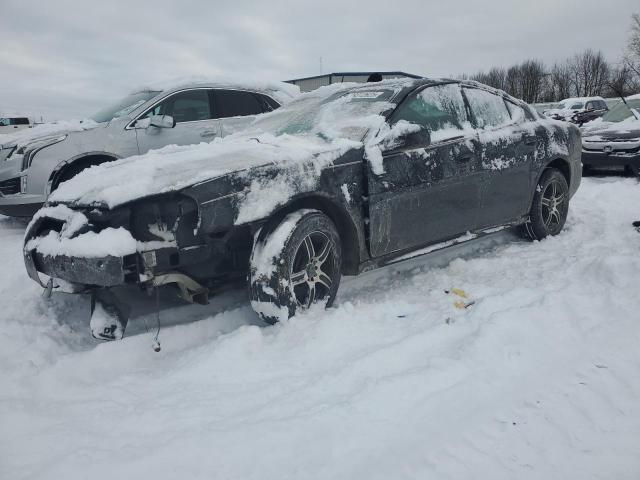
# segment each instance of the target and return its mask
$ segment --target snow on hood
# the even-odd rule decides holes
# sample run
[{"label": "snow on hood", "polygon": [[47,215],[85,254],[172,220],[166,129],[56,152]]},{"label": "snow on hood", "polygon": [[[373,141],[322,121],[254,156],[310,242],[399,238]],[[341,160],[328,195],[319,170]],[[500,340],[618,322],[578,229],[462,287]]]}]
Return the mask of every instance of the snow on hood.
[{"label": "snow on hood", "polygon": [[630,140],[634,138],[640,139],[640,121],[634,117],[630,117],[619,122],[607,122],[601,121],[594,125],[583,129],[582,132],[583,138],[590,141],[607,140],[612,138],[621,136],[626,137]]},{"label": "snow on hood", "polygon": [[260,166],[272,164],[293,164],[308,161],[330,162],[350,149],[362,145],[345,139],[329,142],[314,136],[282,135],[278,137],[268,134],[251,137],[236,134],[213,142],[187,146],[171,145],[145,154],[92,167],[60,186],[50,197],[50,202],[86,206],[105,206],[112,208],[147,196],[179,190],[203,181]]},{"label": "snow on hood", "polygon": [[299,86],[279,81],[256,80],[239,77],[217,76],[210,77],[204,76],[184,76],[163,81],[153,82],[136,88],[130,93],[137,93],[143,91],[164,91],[197,85],[206,85],[220,87],[237,88],[267,92],[276,99],[279,103],[284,104],[289,102],[300,94]]},{"label": "snow on hood", "polygon": [[19,148],[43,139],[60,135],[66,133],[82,131],[95,128],[101,124],[89,119],[82,120],[69,120],[52,123],[41,124],[29,129],[24,129],[14,133],[3,135],[0,139],[0,145],[5,148],[16,146]]}]

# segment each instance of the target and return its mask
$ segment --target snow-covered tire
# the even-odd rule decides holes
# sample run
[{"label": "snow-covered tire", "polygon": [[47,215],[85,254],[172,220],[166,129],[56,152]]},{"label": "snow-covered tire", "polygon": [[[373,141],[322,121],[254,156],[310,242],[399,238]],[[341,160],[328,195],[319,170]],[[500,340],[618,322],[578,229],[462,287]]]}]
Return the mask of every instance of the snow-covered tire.
[{"label": "snow-covered tire", "polygon": [[569,205],[569,188],[565,177],[559,170],[551,168],[544,171],[536,187],[532,204],[528,220],[524,227],[525,232],[528,237],[533,240],[540,240],[550,235],[557,235],[563,228],[567,217]]},{"label": "snow-covered tire", "polygon": [[300,309],[305,309],[316,304],[322,304],[326,307],[332,306],[340,283],[342,256],[340,238],[334,223],[323,212],[306,209],[290,213],[278,223],[265,225],[256,235],[250,262],[249,288],[252,307],[264,321],[272,324],[292,317]]}]

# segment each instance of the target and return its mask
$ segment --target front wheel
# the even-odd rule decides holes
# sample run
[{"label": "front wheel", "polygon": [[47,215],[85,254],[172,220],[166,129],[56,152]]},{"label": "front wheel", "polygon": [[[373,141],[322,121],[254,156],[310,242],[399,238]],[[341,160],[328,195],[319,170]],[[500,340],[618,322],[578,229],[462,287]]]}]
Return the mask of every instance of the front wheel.
[{"label": "front wheel", "polygon": [[569,205],[569,188],[565,177],[559,170],[551,168],[546,170],[541,177],[536,187],[528,221],[525,225],[525,230],[528,237],[534,240],[539,240],[551,235],[557,235],[563,228],[567,217]]},{"label": "front wheel", "polygon": [[257,233],[251,257],[249,287],[252,307],[264,321],[272,323],[292,317],[297,311],[307,309],[313,305],[321,304],[328,308],[333,303],[338,289],[341,276],[341,245],[339,235],[333,222],[324,214],[317,210],[300,210],[287,215],[283,220],[275,225],[268,224]]}]

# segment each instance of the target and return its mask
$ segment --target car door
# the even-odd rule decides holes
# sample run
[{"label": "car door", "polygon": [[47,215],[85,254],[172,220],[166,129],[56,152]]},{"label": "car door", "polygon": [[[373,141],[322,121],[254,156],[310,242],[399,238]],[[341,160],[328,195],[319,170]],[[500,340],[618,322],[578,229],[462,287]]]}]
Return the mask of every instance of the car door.
[{"label": "car door", "polygon": [[527,204],[530,194],[532,156],[537,144],[537,136],[535,130],[526,127],[527,119],[524,109],[498,95],[483,89],[465,86],[463,90],[469,104],[477,130],[481,147],[480,158],[480,168],[483,173],[483,187],[481,193],[481,207],[478,217],[478,227],[482,228],[505,224],[515,220],[529,209]]},{"label": "car door", "polygon": [[140,154],[145,153],[149,150],[163,147],[170,144],[181,145],[187,145],[208,142],[221,135],[220,121],[216,119],[211,103],[209,89],[199,88],[185,90],[174,93],[165,98],[142,115],[140,119],[146,118],[152,115],[170,115],[175,121],[175,126],[171,128],[160,128],[151,125],[145,128],[136,128],[136,136]]},{"label": "car door", "polygon": [[396,110],[390,119],[390,132],[414,131],[394,138],[392,133],[380,141],[381,160],[369,151],[367,164],[369,205],[369,232],[371,256],[376,257],[445,240],[475,229],[480,199],[478,141],[468,121],[465,104],[458,83],[451,83],[434,86],[429,86],[411,94]]},{"label": "car door", "polygon": [[242,90],[224,89],[215,89],[213,92],[213,100],[214,108],[217,118],[220,118],[222,135],[224,136],[232,134],[245,128],[248,124],[252,122],[255,116],[271,109],[256,93]]}]

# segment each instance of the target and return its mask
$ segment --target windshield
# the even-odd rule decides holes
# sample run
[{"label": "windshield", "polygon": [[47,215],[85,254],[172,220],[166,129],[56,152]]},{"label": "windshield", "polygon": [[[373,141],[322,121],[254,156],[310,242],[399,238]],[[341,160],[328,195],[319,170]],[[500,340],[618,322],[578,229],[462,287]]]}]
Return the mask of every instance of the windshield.
[{"label": "windshield", "polygon": [[584,107],[584,103],[580,102],[573,102],[569,104],[564,108],[573,109],[581,109]]},{"label": "windshield", "polygon": [[314,135],[327,140],[343,138],[360,141],[369,129],[380,125],[384,119],[380,114],[395,107],[392,100],[401,87],[386,85],[349,88],[332,93],[322,89],[317,93],[312,92],[271,113],[262,116],[253,123],[251,130],[255,129],[275,135],[292,134],[301,134]]},{"label": "windshield", "polygon": [[108,107],[101,110],[92,116],[91,119],[99,123],[108,122],[114,119],[127,115],[150,99],[161,93],[158,91],[144,91],[131,94]]},{"label": "windshield", "polygon": [[640,98],[637,99],[627,100],[627,104],[621,101],[611,108],[607,113],[602,116],[602,121],[607,122],[619,122],[634,116],[630,109],[631,108],[635,109],[636,111],[640,111]]}]

